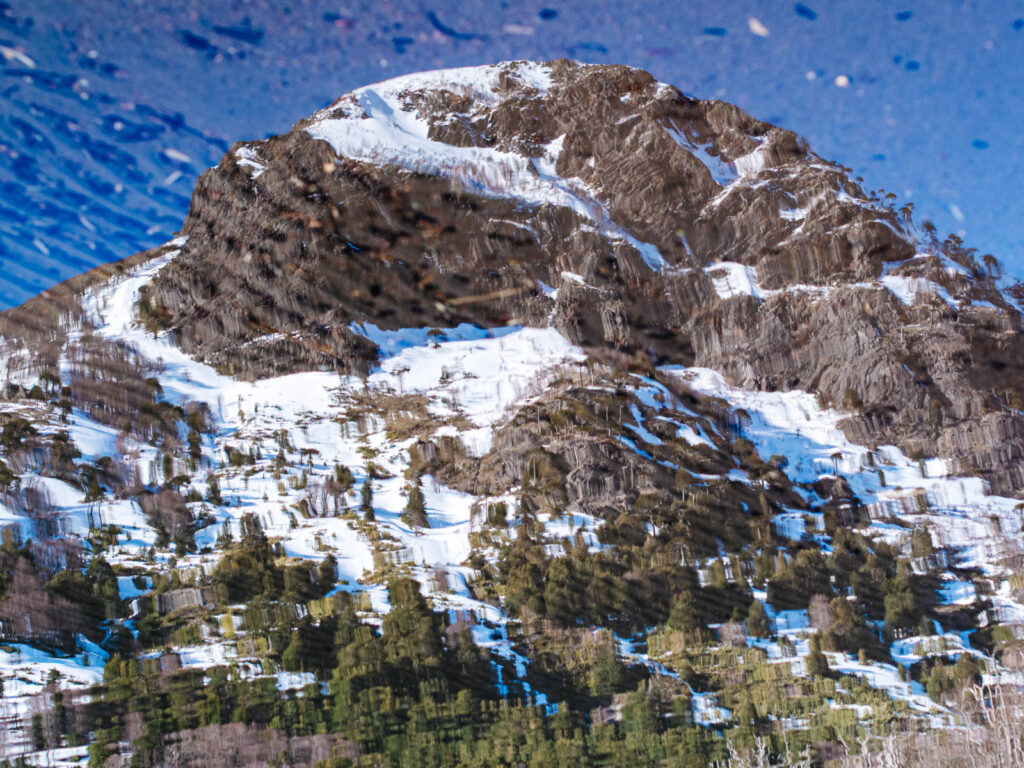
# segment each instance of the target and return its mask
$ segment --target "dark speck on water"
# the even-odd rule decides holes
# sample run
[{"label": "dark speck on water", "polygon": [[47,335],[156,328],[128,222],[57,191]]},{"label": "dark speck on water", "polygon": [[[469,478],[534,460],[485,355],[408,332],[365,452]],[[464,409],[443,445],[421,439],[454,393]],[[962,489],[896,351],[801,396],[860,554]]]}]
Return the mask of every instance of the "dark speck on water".
[{"label": "dark speck on water", "polygon": [[101,63],[87,56],[81,56],[78,60],[78,65],[83,69],[97,72],[108,77],[112,77],[121,69],[115,65],[108,63]]},{"label": "dark speck on water", "polygon": [[989,142],[985,140],[981,139],[976,139],[972,141],[972,146],[977,149],[987,149],[989,146]]},{"label": "dark speck on water", "polygon": [[558,12],[556,9],[548,8],[540,9],[539,16],[542,20],[552,20],[558,17]]},{"label": "dark speck on water", "polygon": [[911,19],[913,15],[913,11],[902,11],[895,14],[896,20],[902,22],[907,21]]},{"label": "dark speck on water", "polygon": [[264,30],[245,25],[239,26],[223,26],[215,25],[212,28],[215,33],[257,46],[262,41],[264,34]]},{"label": "dark speck on water", "polygon": [[344,17],[336,13],[332,13],[328,12],[323,14],[322,18],[326,22],[342,28],[349,28],[355,25],[355,19]]},{"label": "dark speck on water", "polygon": [[812,21],[817,19],[817,13],[809,7],[801,3],[797,3],[794,7],[795,12],[802,17]]},{"label": "dark speck on water", "polygon": [[920,70],[921,66],[919,62],[915,60],[906,61],[905,68],[908,71],[915,71]]},{"label": "dark speck on water", "polygon": [[723,27],[707,27],[702,31],[706,35],[719,37],[723,37],[727,34],[727,30]]},{"label": "dark speck on water", "polygon": [[1012,28],[1017,31],[1024,29],[1024,19],[1015,19],[1012,23]]},{"label": "dark speck on water", "polygon": [[482,40],[487,39],[487,35],[483,35],[474,33],[466,33],[460,32],[442,23],[434,11],[428,11],[426,15],[428,20],[435,29],[447,36],[459,40],[471,40],[478,39]]},{"label": "dark speck on water", "polygon": [[72,94],[72,87],[77,80],[76,76],[62,76],[56,73],[24,68],[7,67],[3,70],[3,74],[9,77],[17,77],[24,78],[34,84],[49,90],[62,92],[66,95]]},{"label": "dark speck on water", "polygon": [[55,150],[55,145],[43,133],[27,122],[16,117],[11,117],[11,124],[20,134],[25,145],[31,148],[40,148],[51,153]]},{"label": "dark speck on water", "polygon": [[605,46],[598,43],[588,42],[582,42],[575,45],[570,49],[572,52],[579,51],[591,51],[605,54],[609,51]]},{"label": "dark speck on water", "polygon": [[185,45],[199,51],[207,51],[214,48],[210,41],[204,37],[193,33],[187,30],[181,30],[179,34],[182,41]]}]

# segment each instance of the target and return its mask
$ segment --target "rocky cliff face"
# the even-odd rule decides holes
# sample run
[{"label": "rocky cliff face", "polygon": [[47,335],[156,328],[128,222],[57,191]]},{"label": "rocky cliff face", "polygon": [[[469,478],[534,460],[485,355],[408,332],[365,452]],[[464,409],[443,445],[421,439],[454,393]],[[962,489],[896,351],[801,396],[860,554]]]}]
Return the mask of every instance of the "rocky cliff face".
[{"label": "rocky cliff face", "polygon": [[692,99],[636,69],[557,62],[543,65],[522,62],[402,78],[349,93],[284,136],[237,146],[200,179],[183,232],[189,237],[181,256],[161,271],[150,291],[156,321],[177,331],[184,349],[244,377],[318,368],[365,370],[375,353],[355,326],[367,322],[383,327],[523,324],[554,327],[574,343],[643,355],[653,362],[711,366],[736,384],[765,390],[804,389],[857,414],[845,424],[849,435],[874,444],[894,443],[921,454],[937,445],[1004,491],[1020,489],[1023,423],[1013,409],[1020,400],[1021,315],[963,249],[918,243],[906,218],[870,197],[837,166],[818,157],[793,133],[756,120],[727,103]]}]

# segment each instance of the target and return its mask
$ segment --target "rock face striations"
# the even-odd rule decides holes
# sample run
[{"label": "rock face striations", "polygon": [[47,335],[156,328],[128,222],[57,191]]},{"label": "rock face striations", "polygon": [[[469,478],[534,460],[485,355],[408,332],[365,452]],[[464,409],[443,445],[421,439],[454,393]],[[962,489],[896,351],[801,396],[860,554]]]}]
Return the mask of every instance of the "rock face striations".
[{"label": "rock face striations", "polygon": [[160,272],[149,293],[155,322],[175,329],[185,350],[244,377],[320,368],[365,369],[375,352],[354,326],[368,322],[385,329],[459,324],[550,326],[586,348],[608,346],[660,362],[714,367],[735,384],[767,390],[804,389],[857,414],[845,423],[849,436],[874,444],[897,443],[912,453],[941,452],[983,472],[999,491],[1023,488],[1024,422],[1020,419],[1022,342],[1020,313],[959,243],[918,245],[908,219],[869,196],[838,166],[816,156],[795,134],[756,120],[727,103],[692,99],[636,69],[556,61],[546,65],[521,62],[406,77],[353,91],[280,137],[237,145],[200,179],[183,232],[189,237],[181,255]]}]

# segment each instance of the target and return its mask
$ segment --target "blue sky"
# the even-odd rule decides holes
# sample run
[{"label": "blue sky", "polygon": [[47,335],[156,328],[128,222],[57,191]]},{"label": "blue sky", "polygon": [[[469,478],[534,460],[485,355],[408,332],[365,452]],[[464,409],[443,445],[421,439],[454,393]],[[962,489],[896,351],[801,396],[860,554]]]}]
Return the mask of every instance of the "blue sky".
[{"label": "blue sky", "polygon": [[805,136],[817,153],[851,167],[869,189],[886,189],[915,204],[917,220],[931,219],[942,233],[957,232],[981,252],[995,253],[1012,273],[1024,277],[1024,204],[1017,189],[1024,167],[1019,127],[1024,121],[1024,2],[742,2],[586,2],[465,0],[458,2],[228,2],[0,1],[0,307],[13,305],[73,273],[164,241],[181,223],[196,176],[234,141],[276,134],[352,87],[411,71],[519,58],[567,58],[638,66],[698,97],[730,100],[759,118],[783,125]]}]

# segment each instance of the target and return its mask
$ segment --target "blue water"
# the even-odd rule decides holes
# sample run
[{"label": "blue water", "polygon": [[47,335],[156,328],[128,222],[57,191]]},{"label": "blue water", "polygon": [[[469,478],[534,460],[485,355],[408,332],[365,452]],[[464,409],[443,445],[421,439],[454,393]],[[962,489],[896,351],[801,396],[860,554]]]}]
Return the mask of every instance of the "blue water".
[{"label": "blue water", "polygon": [[762,119],[778,122],[805,134],[819,153],[850,166],[871,189],[883,188],[916,203],[918,219],[932,218],[941,232],[962,231],[970,244],[1007,260],[1016,272],[1024,263],[1024,203],[1015,188],[1024,174],[1022,146],[1024,7],[1010,3],[900,3],[872,0],[857,3],[671,2],[361,2],[115,2],[108,0],[68,2],[0,0],[0,308],[13,306],[69,275],[163,242],[180,227],[198,173],[217,162],[231,142],[277,133],[352,87],[411,71],[516,58],[570,58],[637,65],[697,96],[729,99]]}]

